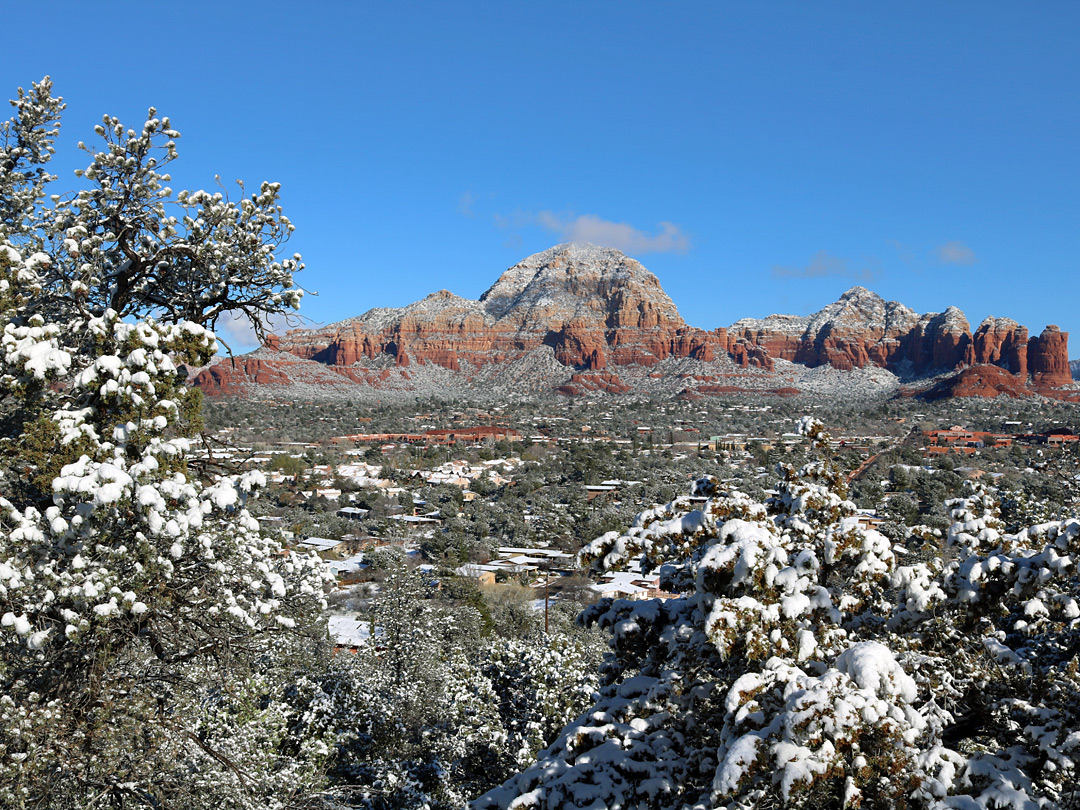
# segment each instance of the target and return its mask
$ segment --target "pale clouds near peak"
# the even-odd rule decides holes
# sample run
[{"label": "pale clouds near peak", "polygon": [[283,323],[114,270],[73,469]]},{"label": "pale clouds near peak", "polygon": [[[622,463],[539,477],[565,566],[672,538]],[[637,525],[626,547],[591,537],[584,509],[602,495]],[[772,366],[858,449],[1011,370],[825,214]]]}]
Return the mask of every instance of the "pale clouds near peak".
[{"label": "pale clouds near peak", "polygon": [[658,222],[658,231],[652,235],[627,223],[610,221],[591,214],[575,216],[547,211],[540,211],[535,217],[535,223],[556,234],[565,242],[589,242],[600,246],[614,248],[630,254],[686,252],[690,245],[689,236],[676,224],[665,221]]},{"label": "pale clouds near peak", "polygon": [[942,263],[968,265],[973,264],[977,262],[977,258],[973,250],[968,246],[962,242],[957,240],[952,240],[936,248],[935,255]]},{"label": "pale clouds near peak", "polygon": [[879,275],[872,267],[868,266],[860,268],[852,267],[847,259],[831,254],[825,250],[819,250],[813,256],[807,265],[800,267],[772,266],[772,276],[779,278],[804,278],[847,277],[866,282],[872,281]]},{"label": "pale clouds near peak", "polygon": [[[214,330],[220,341],[224,341],[235,352],[245,352],[258,347],[259,343],[253,324],[246,316],[238,312],[229,312],[220,317]],[[312,325],[310,321],[297,314],[275,315],[263,320],[266,333],[282,334],[289,329]],[[224,351],[226,347],[222,346],[220,351]]]},{"label": "pale clouds near peak", "polygon": [[465,191],[460,197],[458,203],[458,211],[461,215],[472,219],[476,215],[472,207],[476,201],[475,195],[470,191]]}]

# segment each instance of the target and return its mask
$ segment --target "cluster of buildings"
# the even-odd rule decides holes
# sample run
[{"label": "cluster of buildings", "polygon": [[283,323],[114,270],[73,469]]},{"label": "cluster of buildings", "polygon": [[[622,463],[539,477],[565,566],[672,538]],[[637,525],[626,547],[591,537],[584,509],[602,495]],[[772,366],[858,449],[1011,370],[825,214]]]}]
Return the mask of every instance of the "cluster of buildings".
[{"label": "cluster of buildings", "polygon": [[524,575],[531,578],[537,576],[540,571],[561,575],[573,570],[575,566],[574,555],[555,549],[539,547],[499,547],[497,551],[497,557],[486,563],[468,563],[455,570],[458,575],[473,579],[481,584],[493,585],[510,577]]},{"label": "cluster of buildings", "polygon": [[[497,550],[498,557],[487,563],[470,563],[457,568],[456,573],[460,576],[471,578],[484,585],[494,585],[515,576],[523,576],[540,587],[557,582],[559,577],[577,572],[575,555],[554,549],[538,547],[527,548],[513,547],[502,547]],[[659,575],[646,576],[637,571],[604,572],[589,588],[596,598],[605,597],[636,600],[656,598],[670,598],[676,595],[661,590]]]},{"label": "cluster of buildings", "polygon": [[971,430],[958,426],[934,430],[924,432],[926,443],[924,450],[926,456],[938,455],[953,452],[964,455],[970,455],[984,448],[1009,448],[1015,443],[1029,445],[1044,445],[1053,448],[1061,448],[1069,446],[1077,446],[1080,437],[1067,429],[1060,429],[1037,433],[1009,433]]},{"label": "cluster of buildings", "polygon": [[385,433],[355,434],[335,437],[330,440],[335,444],[377,444],[386,443],[431,445],[436,444],[448,445],[460,442],[472,444],[488,442],[492,443],[500,441],[519,441],[523,438],[520,432],[509,427],[494,425],[442,429],[430,429],[420,433]]}]

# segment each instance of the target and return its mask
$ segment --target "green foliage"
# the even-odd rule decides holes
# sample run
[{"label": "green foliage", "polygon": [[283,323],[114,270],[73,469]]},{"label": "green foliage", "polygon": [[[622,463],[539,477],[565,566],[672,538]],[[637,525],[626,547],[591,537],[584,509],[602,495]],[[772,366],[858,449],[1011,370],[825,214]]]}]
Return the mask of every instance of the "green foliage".
[{"label": "green foliage", "polygon": [[[644,510],[624,533],[601,535],[582,554],[595,570],[635,568],[660,572],[662,587],[683,595],[670,600],[601,600],[582,616],[611,634],[596,701],[539,754],[538,761],[473,803],[474,808],[593,806],[666,808],[709,807],[742,810],[751,807],[816,808],[1070,807],[1074,803],[1079,679],[1075,653],[1080,600],[1074,562],[1080,551],[1080,522],[1075,517],[1042,522],[1035,506],[1016,492],[1002,515],[992,492],[970,485],[948,504],[945,532],[933,514],[920,525],[885,524],[880,531],[860,529],[839,468],[817,461],[796,469],[782,465],[774,493],[762,503],[707,477],[696,482],[692,495]],[[948,472],[916,471],[911,482],[932,492],[955,485]],[[890,498],[897,516],[914,521],[914,501],[901,493]],[[805,418],[800,425],[820,449],[825,446],[820,424]],[[1019,524],[1012,529],[1001,521],[1004,513]]]},{"label": "green foliage", "polygon": [[912,525],[918,519],[918,504],[911,498],[902,494],[890,496],[887,502],[884,511],[888,515],[896,522],[901,524]]},{"label": "green foliage", "polygon": [[270,462],[269,467],[270,470],[279,471],[288,476],[297,477],[304,473],[308,468],[308,462],[302,458],[298,458],[286,453],[274,454]]}]

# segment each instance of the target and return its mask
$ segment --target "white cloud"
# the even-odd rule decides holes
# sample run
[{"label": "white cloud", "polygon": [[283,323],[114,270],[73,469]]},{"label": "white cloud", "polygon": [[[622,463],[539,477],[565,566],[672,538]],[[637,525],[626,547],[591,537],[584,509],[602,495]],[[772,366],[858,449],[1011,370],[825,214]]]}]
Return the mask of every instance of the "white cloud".
[{"label": "white cloud", "polygon": [[936,248],[935,254],[940,262],[950,264],[970,265],[977,262],[977,258],[973,250],[965,244],[957,240],[952,240]]},{"label": "white cloud", "polygon": [[675,252],[685,252],[690,246],[689,236],[673,223],[664,221],[658,223],[658,231],[654,234],[649,234],[626,223],[614,222],[589,214],[575,216],[555,213],[551,211],[540,211],[533,220],[542,227],[559,235],[564,241],[577,242],[588,242],[605,247],[610,247],[632,254]]},{"label": "white cloud", "polygon": [[[242,313],[233,311],[224,315],[218,320],[214,331],[220,342],[227,343],[235,354],[251,351],[260,345],[253,323]],[[263,320],[266,333],[282,334],[289,329],[313,324],[299,315],[275,315]],[[225,353],[225,347],[221,346],[221,352]]]},{"label": "white cloud", "polygon": [[870,267],[857,268],[851,267],[847,259],[831,254],[824,250],[819,250],[805,267],[788,267],[776,265],[772,269],[772,276],[780,278],[812,278],[835,277],[848,277],[861,281],[869,282],[876,278],[877,272]]},{"label": "white cloud", "polygon": [[458,211],[461,215],[472,219],[476,215],[472,207],[476,201],[475,195],[470,191],[465,191],[460,197],[458,203]]}]

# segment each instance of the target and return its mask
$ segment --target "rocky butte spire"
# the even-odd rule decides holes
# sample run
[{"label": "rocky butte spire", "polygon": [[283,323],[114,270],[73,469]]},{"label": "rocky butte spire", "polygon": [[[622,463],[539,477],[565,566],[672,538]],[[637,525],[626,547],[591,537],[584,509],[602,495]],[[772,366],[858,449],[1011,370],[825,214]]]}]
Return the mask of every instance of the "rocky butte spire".
[{"label": "rocky butte spire", "polygon": [[1029,368],[1034,382],[1038,385],[1046,387],[1057,387],[1071,383],[1071,375],[1068,357],[1068,332],[1063,332],[1055,325],[1048,325],[1038,338],[1031,338],[1028,345],[1028,356]]},{"label": "rocky butte spire", "polygon": [[996,365],[1026,381],[1028,373],[1028,330],[1011,319],[988,317],[980,325],[974,335],[975,363]]}]

